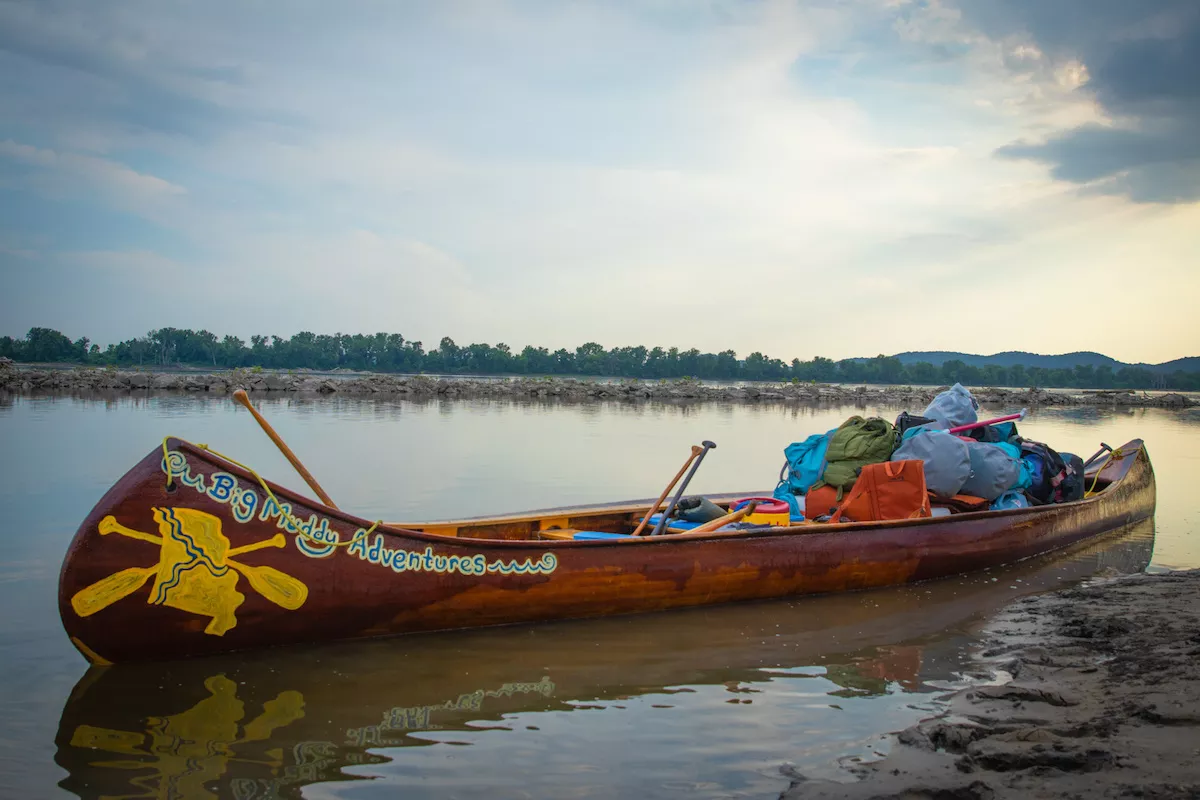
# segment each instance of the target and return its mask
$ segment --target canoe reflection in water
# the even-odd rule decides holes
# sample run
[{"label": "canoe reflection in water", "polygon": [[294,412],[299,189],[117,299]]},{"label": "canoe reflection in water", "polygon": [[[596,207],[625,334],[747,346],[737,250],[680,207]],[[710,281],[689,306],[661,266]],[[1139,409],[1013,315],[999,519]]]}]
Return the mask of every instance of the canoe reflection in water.
[{"label": "canoe reflection in water", "polygon": [[[146,663],[89,668],[64,706],[57,737],[56,762],[69,773],[59,785],[82,798],[299,798],[303,786],[321,782],[361,780],[388,759],[387,748],[436,745],[428,731],[510,730],[512,715],[610,706],[643,696],[689,692],[688,686],[725,686],[732,704],[753,703],[767,681],[817,679],[829,706],[890,693],[933,693],[959,678],[972,624],[1020,596],[1060,587],[1103,571],[1136,572],[1148,565],[1154,547],[1152,519],[1067,550],[988,573],[885,590],[628,617],[557,623],[309,647],[291,647],[163,664]],[[782,736],[794,736],[796,752],[806,749],[809,725],[794,708]]]},{"label": "canoe reflection in water", "polygon": [[[342,766],[385,762],[387,757],[367,753],[365,748],[394,743],[392,732],[439,728],[433,716],[443,711],[471,714],[483,711],[483,699],[534,693],[549,697],[555,687],[547,678],[533,684],[507,684],[496,690],[479,690],[440,704],[388,709],[378,724],[344,730],[344,741],[295,741],[283,728],[306,717],[304,695],[289,689],[262,704],[261,713],[247,721],[247,705],[238,696],[238,685],[221,673],[207,678],[202,687],[209,695],[178,715],[145,718],[143,730],[121,730],[79,723],[71,735],[70,748],[136,758],[132,760],[104,760],[91,762],[88,766],[105,770],[132,770],[146,774],[128,777],[128,783],[148,792],[120,795],[130,797],[194,798],[226,796],[215,789],[234,763],[240,772],[264,771],[265,778],[232,777],[229,781],[230,793],[239,798],[278,796],[277,788],[350,777],[338,773]],[[277,742],[289,741],[287,753]]]}]

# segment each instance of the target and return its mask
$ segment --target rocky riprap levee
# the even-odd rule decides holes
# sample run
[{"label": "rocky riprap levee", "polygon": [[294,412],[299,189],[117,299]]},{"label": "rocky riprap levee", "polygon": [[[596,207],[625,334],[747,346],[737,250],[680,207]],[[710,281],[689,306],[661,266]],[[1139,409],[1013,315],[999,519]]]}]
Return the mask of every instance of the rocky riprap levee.
[{"label": "rocky riprap levee", "polygon": [[[814,384],[766,383],[741,386],[718,385],[692,380],[605,381],[569,378],[513,378],[482,379],[360,373],[331,374],[260,372],[241,370],[211,373],[126,371],[103,369],[31,369],[10,367],[0,369],[0,390],[12,393],[157,392],[202,392],[226,394],[240,387],[252,392],[387,396],[422,398],[452,397],[469,398],[660,401],[710,401],[756,403],[791,403],[907,406],[919,411],[944,387],[878,387]],[[973,395],[988,409],[1030,407],[1042,405],[1077,406],[1124,406],[1186,408],[1200,404],[1196,398],[1176,393],[1154,395],[1132,390],[1055,390],[972,387]]]}]

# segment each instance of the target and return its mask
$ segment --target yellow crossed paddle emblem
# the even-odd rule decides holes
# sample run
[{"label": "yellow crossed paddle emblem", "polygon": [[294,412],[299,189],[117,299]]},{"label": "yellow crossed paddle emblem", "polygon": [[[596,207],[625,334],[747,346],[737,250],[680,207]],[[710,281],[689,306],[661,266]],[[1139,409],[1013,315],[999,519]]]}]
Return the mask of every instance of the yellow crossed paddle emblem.
[{"label": "yellow crossed paddle emblem", "polygon": [[[304,698],[298,691],[285,691],[263,704],[263,713],[245,723],[245,704],[236,696],[237,685],[222,674],[209,677],[203,684],[210,695],[186,711],[170,716],[148,718],[144,731],[117,730],[84,724],[77,727],[70,741],[71,747],[95,752],[103,760],[91,761],[89,767],[132,770],[151,774],[129,779],[131,784],[145,792],[121,797],[184,798],[218,798],[213,784],[225,776],[231,762],[263,764],[277,773],[283,765],[283,752],[279,747],[266,751],[267,761],[254,760],[238,752],[246,742],[269,741],[273,732],[304,717]],[[102,753],[135,757],[125,760],[108,760]]]},{"label": "yellow crossed paddle emblem", "polygon": [[98,528],[101,535],[113,533],[161,545],[158,565],[121,570],[77,592],[70,600],[75,611],[81,617],[89,616],[136,591],[154,574],[155,580],[147,602],[171,607],[211,618],[204,633],[220,636],[237,625],[235,611],[245,599],[236,587],[240,575],[245,575],[251,586],[268,600],[288,610],[299,609],[307,599],[308,589],[300,580],[267,566],[248,566],[233,560],[232,556],[265,548],[286,546],[286,536],[278,534],[268,540],[232,549],[221,529],[221,520],[216,516],[191,508],[152,508],[161,535],[157,536],[124,527],[110,514],[100,521]]}]

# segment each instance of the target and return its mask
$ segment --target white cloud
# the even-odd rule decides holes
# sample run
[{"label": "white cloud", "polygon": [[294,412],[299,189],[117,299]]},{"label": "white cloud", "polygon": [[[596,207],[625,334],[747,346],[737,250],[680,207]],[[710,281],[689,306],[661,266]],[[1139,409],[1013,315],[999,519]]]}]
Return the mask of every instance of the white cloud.
[{"label": "white cloud", "polygon": [[156,176],[139,172],[118,162],[90,155],[40,148],[8,139],[0,142],[0,157],[6,157],[22,163],[52,171],[70,183],[78,183],[126,197],[151,200],[165,196],[186,194],[184,188]]},{"label": "white cloud", "polygon": [[142,273],[136,277],[140,280],[156,276],[162,279],[178,279],[187,268],[184,264],[155,252],[146,250],[110,251],[69,251],[58,254],[56,259],[63,263],[82,266],[92,270]]}]

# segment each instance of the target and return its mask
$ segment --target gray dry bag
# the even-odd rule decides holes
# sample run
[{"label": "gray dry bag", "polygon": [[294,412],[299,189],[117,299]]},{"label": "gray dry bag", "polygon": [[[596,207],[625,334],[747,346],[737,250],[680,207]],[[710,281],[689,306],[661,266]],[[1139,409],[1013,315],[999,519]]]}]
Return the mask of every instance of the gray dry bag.
[{"label": "gray dry bag", "polygon": [[1020,476],[1020,462],[1005,452],[1003,448],[991,443],[971,441],[965,443],[968,447],[971,469],[971,475],[960,490],[964,493],[989,500],[994,500],[1017,484]]},{"label": "gray dry bag", "polygon": [[965,441],[943,430],[911,429],[891,457],[892,461],[913,459],[923,461],[927,489],[937,497],[946,498],[952,497],[960,492],[971,474],[971,460]]}]

